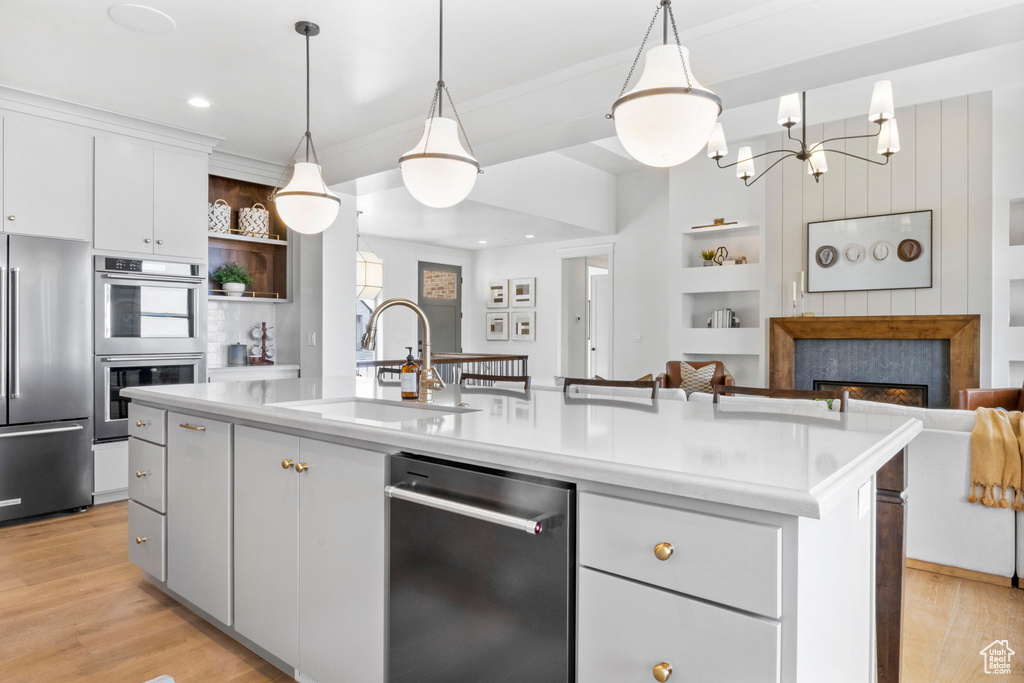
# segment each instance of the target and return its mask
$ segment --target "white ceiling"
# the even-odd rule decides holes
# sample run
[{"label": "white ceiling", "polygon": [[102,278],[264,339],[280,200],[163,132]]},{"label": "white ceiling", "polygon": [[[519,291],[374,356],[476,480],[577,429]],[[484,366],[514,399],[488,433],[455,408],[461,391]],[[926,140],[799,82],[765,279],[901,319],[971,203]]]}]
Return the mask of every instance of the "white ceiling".
[{"label": "white ceiling", "polygon": [[[323,33],[313,40],[313,134],[321,150],[332,159],[333,181],[348,180],[392,167],[397,156],[414,142],[436,78],[436,3],[428,1],[372,2],[353,0],[134,0],[170,14],[178,28],[165,36],[135,33],[113,23],[107,15],[112,0],[35,0],[0,4],[0,84],[221,136],[223,151],[284,163],[303,130],[303,40],[291,28],[297,19],[320,22]],[[499,161],[608,136],[611,124],[600,117],[616,94],[656,3],[615,0],[521,0],[507,3],[449,0],[446,6],[446,78],[483,162],[486,151]],[[776,83],[758,88],[756,74],[814,58],[821,70],[838,68],[823,55],[837,55],[911,32],[944,26],[964,28],[964,18],[989,12],[994,26],[956,41],[929,39],[924,47],[904,42],[900,59],[937,59],[945,51],[965,50],[964,39],[1005,41],[999,31],[1021,33],[996,11],[1021,4],[1019,0],[768,0],[677,0],[675,6],[683,39],[692,51],[695,73],[707,85],[745,82],[752,98],[776,97]],[[214,106],[201,111],[185,103],[196,94],[210,99]],[[801,73],[810,88],[822,84],[813,69]],[[589,94],[585,98],[568,86],[570,80]]]}]

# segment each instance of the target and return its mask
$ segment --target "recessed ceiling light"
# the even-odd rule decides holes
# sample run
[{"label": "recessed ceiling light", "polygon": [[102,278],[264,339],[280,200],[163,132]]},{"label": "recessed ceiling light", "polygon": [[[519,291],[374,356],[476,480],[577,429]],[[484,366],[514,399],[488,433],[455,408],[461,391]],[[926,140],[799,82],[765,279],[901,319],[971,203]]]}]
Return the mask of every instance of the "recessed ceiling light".
[{"label": "recessed ceiling light", "polygon": [[134,4],[119,4],[111,7],[108,12],[109,17],[116,23],[132,31],[155,35],[169,33],[175,29],[176,23],[169,15],[150,7]]},{"label": "recessed ceiling light", "polygon": [[487,241],[485,240],[479,240],[478,243],[481,244],[487,244]]},{"label": "recessed ceiling light", "polygon": [[211,102],[201,97],[192,97],[187,100],[188,104],[194,107],[201,108],[207,108],[211,106]]},{"label": "recessed ceiling light", "polygon": [[535,236],[536,235],[528,234],[524,236],[528,239],[533,239]]}]

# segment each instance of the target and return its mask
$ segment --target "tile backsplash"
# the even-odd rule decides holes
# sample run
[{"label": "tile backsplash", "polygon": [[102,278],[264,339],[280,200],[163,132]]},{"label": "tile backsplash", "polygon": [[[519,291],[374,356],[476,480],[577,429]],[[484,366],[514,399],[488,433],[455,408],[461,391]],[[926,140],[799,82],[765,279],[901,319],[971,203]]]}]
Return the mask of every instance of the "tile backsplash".
[{"label": "tile backsplash", "polygon": [[277,304],[263,303],[224,302],[211,300],[208,303],[207,324],[207,364],[213,367],[227,365],[227,346],[239,342],[246,343],[250,342],[249,331],[257,324],[264,321],[270,326],[276,326]]}]

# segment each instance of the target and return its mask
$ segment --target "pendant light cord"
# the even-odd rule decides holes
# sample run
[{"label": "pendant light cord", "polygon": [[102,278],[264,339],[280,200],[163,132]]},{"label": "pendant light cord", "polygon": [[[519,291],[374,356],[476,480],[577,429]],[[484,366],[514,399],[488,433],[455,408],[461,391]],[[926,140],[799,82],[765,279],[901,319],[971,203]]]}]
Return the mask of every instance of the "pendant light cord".
[{"label": "pendant light cord", "polygon": [[310,123],[310,29],[307,25],[305,29],[306,55],[306,131],[305,135],[306,139],[306,145],[305,162],[309,161],[310,144],[311,140]]},{"label": "pendant light cord", "polygon": [[[438,90],[444,88],[443,71],[443,0],[439,0],[439,35],[438,86]],[[439,117],[442,115],[442,104],[439,97],[438,99],[437,112]]]}]

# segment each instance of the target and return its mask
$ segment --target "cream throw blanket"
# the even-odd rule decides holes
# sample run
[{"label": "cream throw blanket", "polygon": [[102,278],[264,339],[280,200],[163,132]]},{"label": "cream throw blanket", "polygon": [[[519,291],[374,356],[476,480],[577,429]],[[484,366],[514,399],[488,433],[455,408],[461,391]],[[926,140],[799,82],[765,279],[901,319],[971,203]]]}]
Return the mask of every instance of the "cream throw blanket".
[{"label": "cream throw blanket", "polygon": [[[968,499],[970,503],[980,502],[975,489],[982,487],[981,503],[986,506],[1008,508],[1011,504],[1007,499],[1008,489],[1015,492],[1013,506],[1015,510],[1024,510],[1024,493],[1022,489],[1022,455],[1024,451],[1024,435],[1022,431],[1022,413],[989,408],[977,408],[976,419],[971,436],[971,485]],[[1001,489],[1001,499],[997,504],[994,494],[996,488]]]}]

